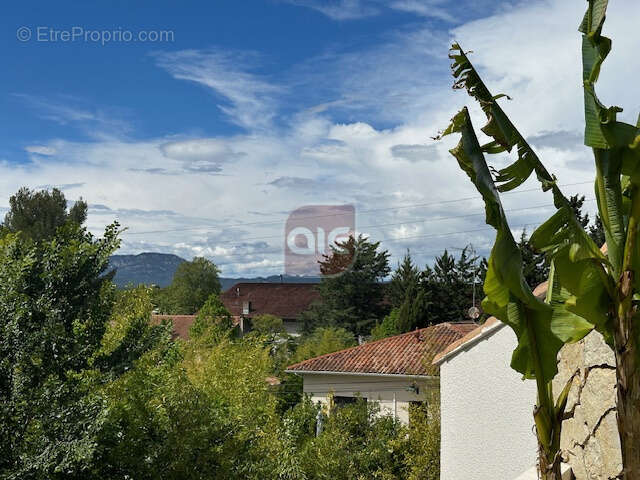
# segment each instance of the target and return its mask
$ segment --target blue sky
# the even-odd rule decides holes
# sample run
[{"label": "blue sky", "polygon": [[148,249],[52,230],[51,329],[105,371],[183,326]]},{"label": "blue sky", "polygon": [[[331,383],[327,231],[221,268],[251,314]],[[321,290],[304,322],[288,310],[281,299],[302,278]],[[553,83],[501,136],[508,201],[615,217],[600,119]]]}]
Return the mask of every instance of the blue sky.
[{"label": "blue sky", "polygon": [[[0,54],[5,63],[0,84],[0,207],[6,209],[9,195],[23,185],[38,188],[60,186],[69,200],[85,197],[91,205],[88,226],[97,233],[114,218],[127,227],[121,252],[162,251],[184,256],[205,255],[223,266],[224,275],[274,274],[282,271],[282,228],[288,212],[306,204],[353,204],[356,208],[358,229],[391,250],[394,264],[409,247],[423,265],[444,248],[456,248],[471,242],[484,254],[491,242],[491,232],[484,232],[481,205],[446,150],[451,144],[430,139],[468,98],[450,90],[447,48],[454,37],[474,52],[474,60],[496,92],[504,91],[515,99],[504,106],[551,161],[551,168],[572,191],[590,195],[588,161],[580,141],[581,115],[577,24],[584,6],[583,0],[512,2],[420,0],[253,0],[210,2],[13,2],[2,9]],[[602,91],[635,115],[640,96],[622,92],[616,80],[629,69],[628,58],[639,46],[632,20],[640,8],[628,0],[612,6],[608,23],[614,34],[614,53],[603,71]],[[85,32],[169,32],[163,42],[37,41],[37,33],[79,31]],[[534,227],[550,210],[532,207],[550,202],[534,192],[524,192],[504,199],[513,212],[514,230]],[[19,27],[28,27],[32,37],[27,41],[17,39]]]}]

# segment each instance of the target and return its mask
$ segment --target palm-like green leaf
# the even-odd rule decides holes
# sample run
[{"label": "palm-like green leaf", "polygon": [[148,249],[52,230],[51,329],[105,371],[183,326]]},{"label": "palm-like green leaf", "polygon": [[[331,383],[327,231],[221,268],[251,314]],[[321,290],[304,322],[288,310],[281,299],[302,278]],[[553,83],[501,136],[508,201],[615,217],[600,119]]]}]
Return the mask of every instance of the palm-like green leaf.
[{"label": "palm-like green leaf", "polygon": [[[555,205],[558,209],[555,215],[535,232],[531,239],[534,247],[549,254],[550,258],[560,257],[557,262],[560,266],[558,275],[561,279],[565,265],[569,270],[573,270],[573,262],[583,261],[590,274],[597,272],[604,272],[609,265],[607,258],[580,225],[570,204],[557,185],[556,179],[544,166],[535,152],[501,108],[497,101],[501,95],[494,96],[486,86],[475,68],[459,44],[453,44],[449,57],[453,60],[452,68],[455,79],[454,88],[463,88],[478,101],[487,118],[487,124],[481,129],[484,133],[492,137],[493,141],[481,147],[483,152],[489,154],[499,153],[517,148],[517,158],[514,163],[498,171],[495,181],[499,191],[512,190],[526,181],[534,171],[544,191],[551,190]],[[567,290],[570,294],[566,298],[571,304],[567,306],[567,314],[562,316],[563,322],[561,338],[577,341],[595,326],[604,328],[606,323],[600,315],[589,311],[584,318],[590,325],[576,316],[584,313],[584,301],[580,297],[581,291],[587,291],[591,294],[598,293],[586,303],[589,307],[593,306],[593,298],[605,303],[609,292],[608,285],[603,277],[596,275],[588,276],[594,283],[587,288],[581,284],[579,290]]]},{"label": "palm-like green leaf", "polygon": [[484,289],[487,296],[483,303],[484,309],[502,320],[514,330],[518,339],[518,345],[512,357],[512,367],[528,378],[536,378],[544,383],[549,381],[557,374],[556,357],[562,343],[551,331],[552,308],[534,296],[522,273],[522,259],[520,251],[511,233],[495,184],[485,160],[483,152],[472,125],[468,110],[465,108],[452,119],[452,123],[443,134],[461,133],[461,140],[451,152],[484,198],[486,213],[486,222],[496,229],[496,240],[489,259]]}]

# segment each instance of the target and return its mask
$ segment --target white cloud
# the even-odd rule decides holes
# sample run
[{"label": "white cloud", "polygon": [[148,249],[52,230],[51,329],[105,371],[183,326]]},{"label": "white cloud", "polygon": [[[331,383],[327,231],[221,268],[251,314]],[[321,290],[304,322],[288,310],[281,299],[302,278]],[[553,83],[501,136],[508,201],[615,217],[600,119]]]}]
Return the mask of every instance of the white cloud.
[{"label": "white cloud", "polygon": [[41,145],[29,145],[24,147],[25,151],[36,154],[40,155],[49,156],[56,154],[56,149],[53,147]]},{"label": "white cloud", "polygon": [[270,127],[277,105],[274,96],[281,92],[281,88],[272,84],[249,71],[256,66],[257,59],[256,55],[240,54],[234,54],[217,50],[204,51],[192,50],[185,50],[171,53],[160,53],[156,54],[157,63],[177,79],[193,81],[211,89],[226,102],[217,106],[234,122],[240,126],[250,129]]},{"label": "white cloud", "polygon": [[289,0],[289,3],[300,6],[311,8],[320,12],[330,18],[338,21],[358,19],[373,16],[378,14],[380,10],[370,2],[358,0]]}]

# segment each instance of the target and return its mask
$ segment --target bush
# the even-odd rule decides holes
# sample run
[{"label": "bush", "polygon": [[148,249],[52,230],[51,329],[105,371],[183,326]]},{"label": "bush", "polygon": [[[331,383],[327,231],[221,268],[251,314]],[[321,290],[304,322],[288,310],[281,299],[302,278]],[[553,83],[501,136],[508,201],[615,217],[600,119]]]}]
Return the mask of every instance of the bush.
[{"label": "bush", "polygon": [[328,418],[321,435],[309,441],[301,450],[301,461],[309,479],[320,480],[387,479],[404,479],[404,460],[407,451],[406,428],[389,416],[380,416],[379,406],[362,399],[353,404],[335,409]]},{"label": "bush", "polygon": [[408,470],[407,480],[438,480],[440,469],[440,408],[436,398],[426,406],[412,406],[410,410],[411,422],[409,428],[409,447],[406,462]]}]

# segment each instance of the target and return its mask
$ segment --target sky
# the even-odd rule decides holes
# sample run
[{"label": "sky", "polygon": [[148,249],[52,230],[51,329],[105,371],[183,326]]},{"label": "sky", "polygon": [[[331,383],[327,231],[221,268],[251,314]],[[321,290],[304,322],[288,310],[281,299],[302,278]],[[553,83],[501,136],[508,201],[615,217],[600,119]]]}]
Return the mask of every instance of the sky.
[{"label": "sky", "polygon": [[[83,197],[89,204],[88,229],[98,235],[115,219],[125,228],[120,253],[160,252],[177,254],[187,259],[202,255],[214,261],[226,277],[282,274],[285,225],[290,213],[307,205],[354,206],[357,230],[387,249],[394,267],[408,249],[420,267],[428,264],[446,248],[454,252],[471,243],[480,255],[488,255],[494,235],[484,223],[481,199],[448,151],[457,139],[432,140],[461,106],[469,104],[477,127],[483,125],[483,115],[463,91],[452,91],[447,47],[459,40],[493,92],[511,96],[501,104],[569,194],[585,194],[585,210],[594,213],[592,155],[582,143],[583,126],[579,24],[587,3],[581,0],[490,1],[486,0],[237,0],[175,2],[143,1],[10,2],[2,8],[0,54],[4,62],[0,84],[0,216],[6,212],[10,195],[20,188],[60,188],[71,202]],[[603,68],[597,91],[603,103],[624,106],[623,119],[634,124],[640,110],[640,82],[640,62],[634,62],[640,49],[639,2],[619,0],[610,4],[605,33],[613,39],[613,50]],[[532,230],[554,212],[550,201],[532,181],[502,198],[515,234]],[[506,165],[508,157],[491,158],[495,167]]]}]

